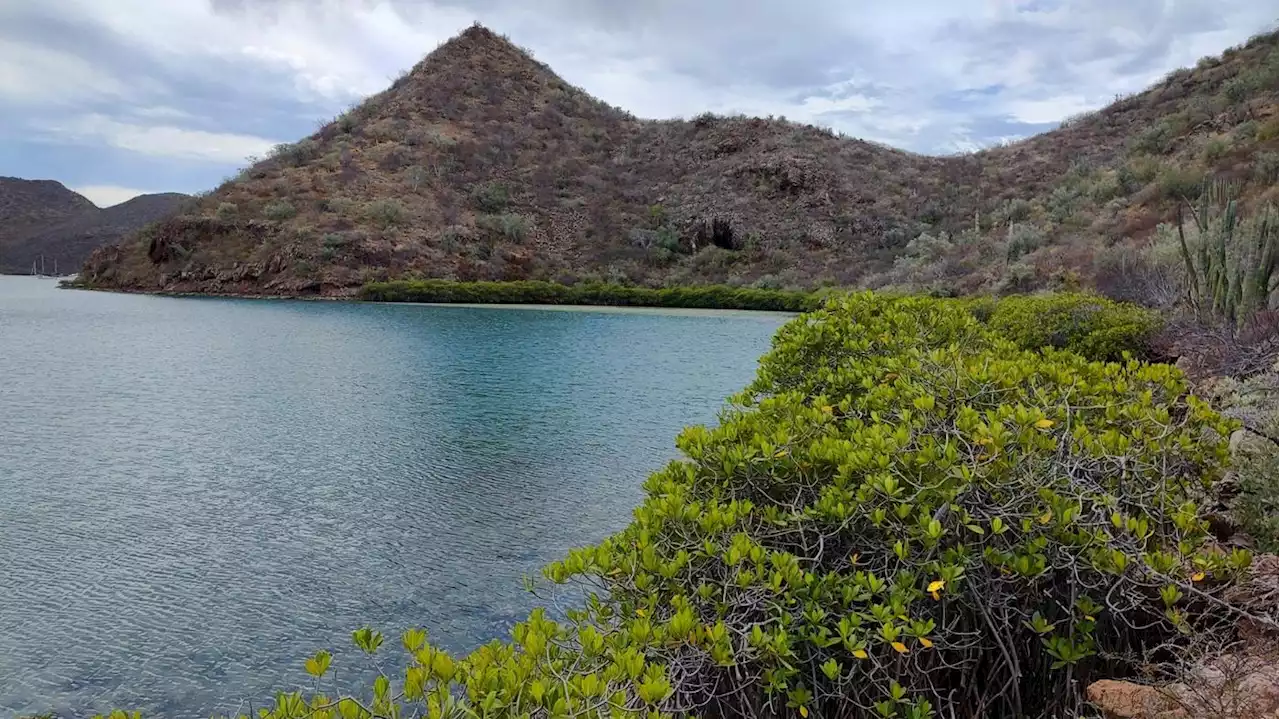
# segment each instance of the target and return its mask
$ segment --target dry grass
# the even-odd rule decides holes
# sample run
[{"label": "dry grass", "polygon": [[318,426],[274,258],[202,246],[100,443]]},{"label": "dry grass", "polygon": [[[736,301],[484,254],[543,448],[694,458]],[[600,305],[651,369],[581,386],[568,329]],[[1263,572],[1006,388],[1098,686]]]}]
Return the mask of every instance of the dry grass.
[{"label": "dry grass", "polygon": [[[1207,173],[1232,178],[1242,184],[1248,205],[1275,202],[1276,34],[1265,35],[1225,53],[1220,62],[1174,73],[1157,86],[1045,134],[1011,145],[962,156],[928,158],[781,120],[703,115],[690,121],[643,121],[588,96],[499,36],[477,25],[441,46],[391,86],[294,145],[282,147],[203,198],[196,211],[95,255],[85,274],[99,285],[210,292],[349,293],[368,278],[429,277],[460,279],[604,279],[655,286],[702,283],[810,287],[822,285],[913,285],[915,275],[894,263],[922,232],[955,239],[930,268],[917,268],[937,293],[1027,289],[1092,281],[1095,252],[1111,244],[1140,241],[1171,215],[1173,196]],[[183,245],[188,254],[149,253],[152,240]],[[347,238],[340,253],[322,240],[334,234]],[[236,207],[234,221],[217,211],[229,203]]]}]

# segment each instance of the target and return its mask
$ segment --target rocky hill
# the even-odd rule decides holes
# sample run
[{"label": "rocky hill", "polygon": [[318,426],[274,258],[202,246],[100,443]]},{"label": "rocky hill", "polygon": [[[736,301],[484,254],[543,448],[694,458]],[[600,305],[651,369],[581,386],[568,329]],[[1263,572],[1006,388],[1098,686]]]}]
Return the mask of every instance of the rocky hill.
[{"label": "rocky hill", "polygon": [[46,271],[51,273],[56,265],[60,272],[73,273],[95,249],[114,243],[147,224],[179,211],[189,196],[176,193],[162,193],[139,196],[123,203],[104,209],[55,181],[0,177],[0,273],[27,274],[43,256]]},{"label": "rocky hill", "polygon": [[245,170],[182,213],[93,254],[82,274],[91,285],[121,289],[276,294],[348,294],[367,281],[395,278],[606,280],[652,285],[723,282],[761,286],[908,285],[944,292],[1090,282],[1099,250],[1118,243],[1140,241],[1173,216],[1176,198],[1194,193],[1206,176],[1232,179],[1249,208],[1275,204],[1277,167],[1277,36],[1269,33],[1169,76],[1152,88],[1020,143],[960,156],[930,158],[771,118],[701,116],[692,120],[642,121],[571,86],[503,38],[477,25],[439,47],[385,91]]}]

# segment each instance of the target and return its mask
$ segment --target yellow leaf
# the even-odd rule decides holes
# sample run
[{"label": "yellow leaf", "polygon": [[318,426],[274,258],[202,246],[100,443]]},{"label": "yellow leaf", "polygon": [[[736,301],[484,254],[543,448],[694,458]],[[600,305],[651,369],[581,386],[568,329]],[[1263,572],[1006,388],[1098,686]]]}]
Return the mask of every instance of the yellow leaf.
[{"label": "yellow leaf", "polygon": [[783,448],[778,450],[773,457],[778,458],[785,457],[788,453],[787,449]]},{"label": "yellow leaf", "polygon": [[906,654],[909,651],[905,645],[901,642],[894,642],[890,644],[895,650],[902,654]]},{"label": "yellow leaf", "polygon": [[925,637],[920,637],[919,640],[922,645],[927,648],[933,648],[933,642],[929,638]]},{"label": "yellow leaf", "polygon": [[1193,574],[1191,578],[1193,582],[1198,582],[1203,580],[1206,576],[1204,572],[1198,572]]},{"label": "yellow leaf", "polygon": [[945,587],[945,580],[935,580],[929,584],[927,590],[931,592],[937,592]]},{"label": "yellow leaf", "polygon": [[1051,427],[1055,424],[1054,421],[1047,419],[1039,419],[1035,424],[1036,427],[1043,429],[1047,429]]},{"label": "yellow leaf", "polygon": [[1090,615],[1085,615],[1085,619],[1089,621],[1095,621],[1095,617]]},{"label": "yellow leaf", "polygon": [[935,591],[931,592],[930,593],[935,601],[939,601],[940,600],[940,596],[939,592]]},{"label": "yellow leaf", "polygon": [[858,649],[852,652],[854,657],[860,659],[868,659],[868,653],[864,650]]},{"label": "yellow leaf", "polygon": [[801,706],[800,708],[799,706],[799,712],[802,718],[803,717],[807,717],[809,712],[805,706]]},{"label": "yellow leaf", "polygon": [[850,558],[851,564],[855,565],[859,562],[860,555],[859,553],[853,553]]},{"label": "yellow leaf", "polygon": [[825,405],[821,407],[822,412],[830,414],[833,413],[833,407],[830,405]]},{"label": "yellow leaf", "polygon": [[1051,511],[1048,511],[1039,517],[1039,524],[1046,524],[1052,519],[1052,515]]},{"label": "yellow leaf", "polygon": [[636,615],[640,617],[644,617],[646,613],[645,609],[643,608],[637,608],[635,611]]}]

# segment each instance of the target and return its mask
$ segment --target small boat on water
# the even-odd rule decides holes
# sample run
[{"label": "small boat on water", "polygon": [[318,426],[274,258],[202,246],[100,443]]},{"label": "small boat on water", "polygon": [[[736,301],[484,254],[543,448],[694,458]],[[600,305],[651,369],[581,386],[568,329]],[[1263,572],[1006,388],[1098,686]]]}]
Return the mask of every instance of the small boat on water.
[{"label": "small boat on water", "polygon": [[[46,271],[45,257],[42,253],[37,260],[33,260],[31,275],[44,278],[55,277],[59,277],[57,267],[57,258],[54,258],[53,265],[53,274],[48,274]],[[39,268],[37,272],[37,263]]]}]

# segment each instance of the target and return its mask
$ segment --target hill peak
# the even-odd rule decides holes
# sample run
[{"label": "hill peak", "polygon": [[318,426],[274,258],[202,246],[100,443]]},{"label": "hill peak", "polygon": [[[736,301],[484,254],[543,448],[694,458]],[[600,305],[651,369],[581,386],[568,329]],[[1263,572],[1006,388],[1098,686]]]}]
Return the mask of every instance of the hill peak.
[{"label": "hill peak", "polygon": [[473,25],[439,46],[384,91],[198,200],[188,211],[90,259],[85,268],[86,280],[106,287],[261,294],[348,294],[367,281],[396,278],[607,280],[651,285],[720,282],[776,286],[927,284],[953,292],[1048,285],[1063,277],[1091,275],[1094,250],[1130,237],[1143,238],[1172,213],[1171,198],[1204,177],[1235,173],[1255,204],[1275,194],[1276,36],[1271,33],[1179,75],[1176,89],[1165,83],[1014,147],[952,157],[917,156],[781,120],[700,116],[692,120],[643,121],[592,97],[488,27]]}]

